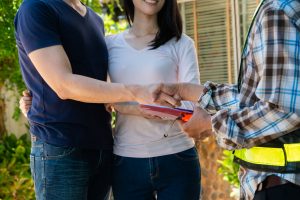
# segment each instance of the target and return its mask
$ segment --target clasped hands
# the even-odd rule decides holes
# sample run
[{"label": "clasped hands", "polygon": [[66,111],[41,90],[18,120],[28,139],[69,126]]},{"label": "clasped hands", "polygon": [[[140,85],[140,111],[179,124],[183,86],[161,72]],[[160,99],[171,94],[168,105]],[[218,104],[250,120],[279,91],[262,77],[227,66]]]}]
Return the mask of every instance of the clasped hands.
[{"label": "clasped hands", "polygon": [[[174,107],[181,105],[181,100],[185,100],[195,102],[197,102],[204,89],[202,85],[186,83],[172,84],[161,84],[156,84],[148,86],[148,90],[152,95],[153,103],[165,106]],[[197,140],[201,140],[204,139],[212,134],[211,116],[204,110],[198,107],[194,108],[194,113],[192,117],[188,122],[184,123],[180,121],[179,122],[181,125],[183,131],[189,136]],[[136,100],[138,101],[143,103],[143,100]],[[144,103],[149,103],[148,101]]]}]

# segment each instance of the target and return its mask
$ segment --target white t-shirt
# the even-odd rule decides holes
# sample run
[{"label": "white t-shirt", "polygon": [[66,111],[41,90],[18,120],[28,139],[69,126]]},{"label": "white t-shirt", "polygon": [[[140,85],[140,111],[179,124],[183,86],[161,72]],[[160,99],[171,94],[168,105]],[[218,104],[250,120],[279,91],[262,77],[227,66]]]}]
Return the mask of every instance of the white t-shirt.
[{"label": "white t-shirt", "polygon": [[[158,48],[151,51],[149,47],[139,50],[134,49],[124,38],[124,32],[119,34],[106,37],[106,39],[109,55],[109,74],[111,82],[131,84],[147,84],[165,82],[171,83],[180,82],[187,82],[199,84],[199,71],[197,58],[193,40],[184,33],[178,42],[175,38]],[[182,132],[178,124],[171,121],[151,120],[138,116],[122,114],[118,113],[114,138],[114,154],[121,156],[127,157],[146,158],[167,155],[177,153],[188,149],[194,147],[194,141]],[[184,108],[192,109],[193,105],[191,102],[184,102]],[[164,135],[168,135],[166,138]]]}]

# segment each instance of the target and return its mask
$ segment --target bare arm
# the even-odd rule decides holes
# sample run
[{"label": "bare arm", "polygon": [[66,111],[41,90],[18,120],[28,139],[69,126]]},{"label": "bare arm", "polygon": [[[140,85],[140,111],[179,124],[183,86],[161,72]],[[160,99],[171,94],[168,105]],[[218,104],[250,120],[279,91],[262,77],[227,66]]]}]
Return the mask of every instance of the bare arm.
[{"label": "bare arm", "polygon": [[[124,101],[152,102],[157,92],[158,94],[160,85],[143,86],[131,85],[127,85],[115,83],[110,83],[79,75],[73,74],[70,62],[62,46],[59,45],[49,47],[36,50],[30,53],[29,57],[39,73],[45,81],[55,92],[61,99],[71,99],[83,102],[94,103],[125,102]],[[173,102],[170,104],[177,104],[170,98],[168,100]]]}]

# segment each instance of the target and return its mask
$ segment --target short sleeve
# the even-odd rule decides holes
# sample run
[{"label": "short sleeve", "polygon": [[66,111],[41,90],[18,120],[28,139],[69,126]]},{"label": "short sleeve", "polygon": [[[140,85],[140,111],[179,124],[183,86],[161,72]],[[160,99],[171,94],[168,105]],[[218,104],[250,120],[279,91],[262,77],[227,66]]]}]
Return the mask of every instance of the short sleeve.
[{"label": "short sleeve", "polygon": [[27,54],[35,50],[47,47],[61,44],[58,28],[58,19],[57,14],[42,1],[35,1],[31,2],[25,2],[20,8],[16,16],[15,20],[15,24],[16,36],[21,43]]},{"label": "short sleeve", "polygon": [[187,82],[189,83],[200,84],[200,77],[197,54],[194,43],[192,39],[185,35],[182,35],[182,37],[180,43],[178,52],[179,56],[178,71],[178,81],[181,82]]}]

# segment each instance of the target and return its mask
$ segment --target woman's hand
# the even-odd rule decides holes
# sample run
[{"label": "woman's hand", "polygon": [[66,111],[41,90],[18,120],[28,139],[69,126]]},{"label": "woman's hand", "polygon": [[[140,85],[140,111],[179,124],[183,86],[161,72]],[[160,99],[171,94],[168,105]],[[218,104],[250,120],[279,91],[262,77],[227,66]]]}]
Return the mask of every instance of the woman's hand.
[{"label": "woman's hand", "polygon": [[118,112],[122,114],[133,115],[139,116],[143,117],[147,119],[161,119],[160,117],[156,116],[150,115],[144,112],[143,109],[141,109],[139,104],[135,102],[126,102],[124,103],[117,103],[112,105],[113,109]]},{"label": "woman's hand", "polygon": [[27,91],[23,91],[22,95],[23,93],[23,95],[20,100],[19,103],[19,107],[25,117],[27,117],[27,114],[30,109],[30,108],[32,104],[32,96],[31,96],[29,91],[25,90]]}]

